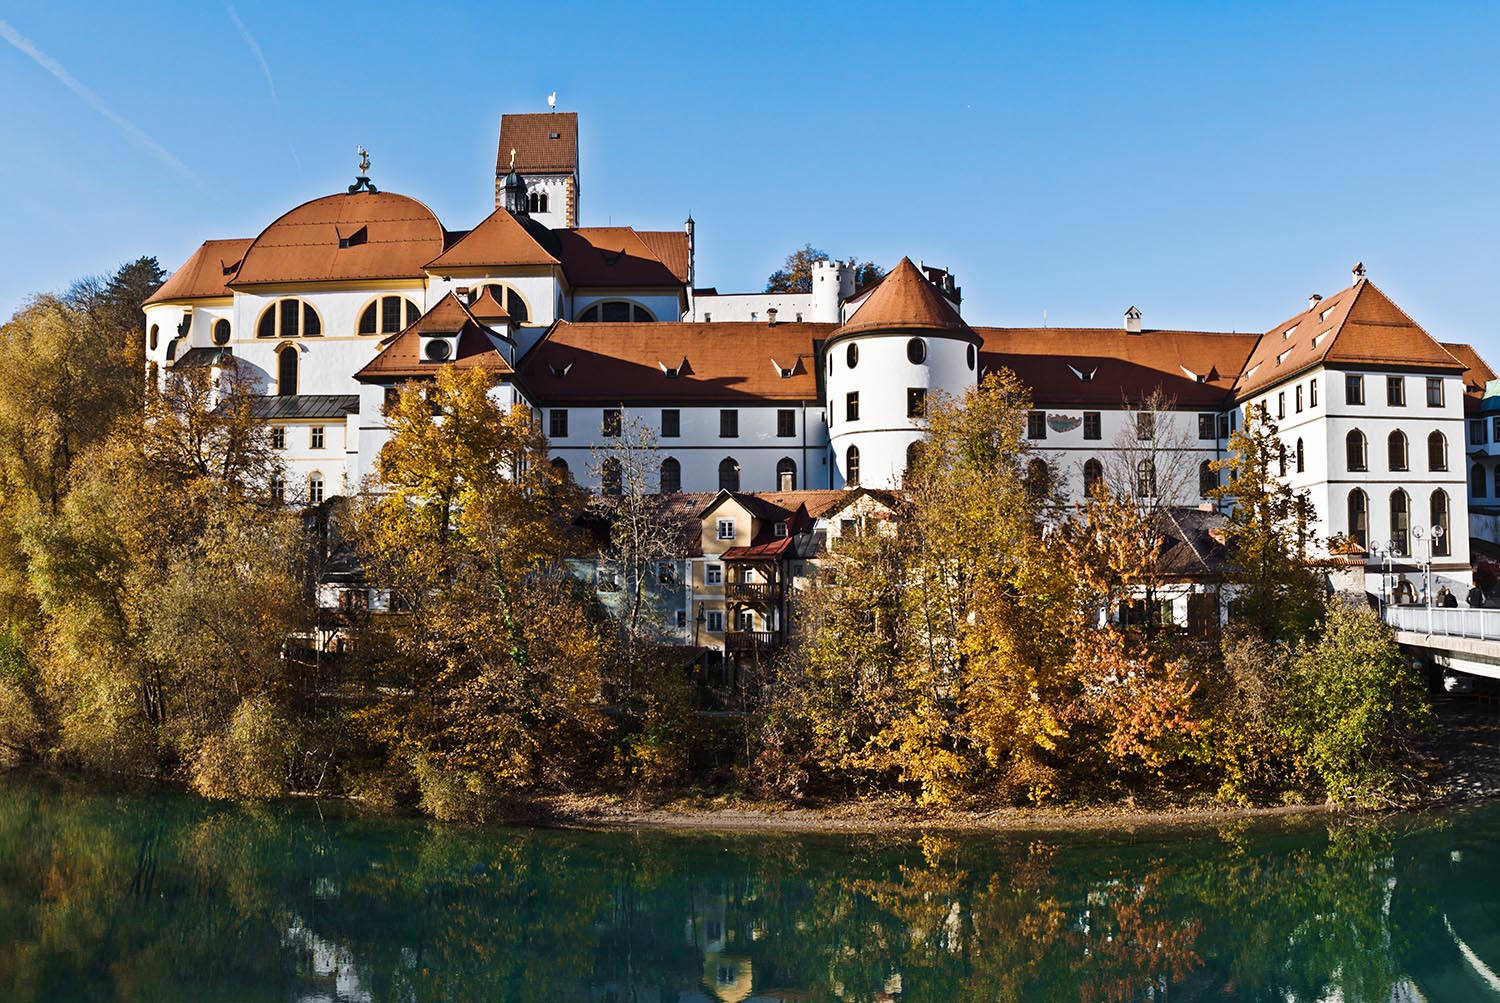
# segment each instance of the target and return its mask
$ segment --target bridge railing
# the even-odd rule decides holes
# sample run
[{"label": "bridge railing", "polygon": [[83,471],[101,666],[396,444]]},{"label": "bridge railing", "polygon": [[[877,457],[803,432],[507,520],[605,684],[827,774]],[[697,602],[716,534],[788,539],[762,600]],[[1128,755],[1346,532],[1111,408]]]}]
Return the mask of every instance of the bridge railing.
[{"label": "bridge railing", "polygon": [[1384,611],[1385,622],[1397,630],[1488,640],[1500,640],[1500,609],[1458,607],[1454,608],[1415,606],[1387,605]]}]

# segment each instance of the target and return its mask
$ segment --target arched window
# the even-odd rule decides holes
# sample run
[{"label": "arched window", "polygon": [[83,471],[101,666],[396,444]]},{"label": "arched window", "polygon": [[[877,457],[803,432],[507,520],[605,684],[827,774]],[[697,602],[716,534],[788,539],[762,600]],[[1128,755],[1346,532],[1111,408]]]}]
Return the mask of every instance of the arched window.
[{"label": "arched window", "polygon": [[1446,471],[1448,467],[1446,444],[1446,439],[1440,431],[1433,431],[1428,438],[1428,463],[1430,471]]},{"label": "arched window", "polygon": [[1363,549],[1368,547],[1368,498],[1363,490],[1356,488],[1350,491],[1347,501],[1348,537]]},{"label": "arched window", "polygon": [[1300,474],[1305,472],[1305,453],[1303,439],[1297,438],[1295,448],[1295,466],[1296,472]]},{"label": "arched window", "polygon": [[159,341],[159,325],[153,324],[149,330],[148,346],[151,351],[155,351],[158,347]]},{"label": "arched window", "polygon": [[615,496],[622,494],[622,467],[620,461],[614,457],[606,457],[601,464],[601,487],[604,494]]},{"label": "arched window", "polygon": [[1349,471],[1361,472],[1367,470],[1366,438],[1360,430],[1356,429],[1350,431],[1346,437],[1346,464]]},{"label": "arched window", "polygon": [[669,494],[681,492],[681,463],[673,457],[668,457],[660,464],[660,484],[659,489],[662,494]]},{"label": "arched window", "polygon": [[1029,496],[1035,499],[1043,498],[1048,492],[1050,487],[1050,469],[1045,461],[1039,458],[1034,458],[1028,462],[1025,480],[1025,488]]},{"label": "arched window", "polygon": [[569,465],[565,459],[561,457],[555,457],[550,461],[552,466],[562,478],[566,479],[570,473],[570,469]]},{"label": "arched window", "polygon": [[858,486],[860,481],[860,454],[857,446],[851,445],[846,451],[845,483],[847,487]]},{"label": "arched window", "polygon": [[[1449,500],[1446,491],[1439,489],[1433,491],[1430,497],[1430,525],[1432,529],[1431,551],[1433,556],[1447,556],[1451,554],[1451,530],[1449,514]],[[1441,534],[1435,531],[1441,527]]]},{"label": "arched window", "polygon": [[1476,498],[1485,498],[1487,494],[1487,477],[1483,467],[1476,464],[1471,470],[1471,495]]},{"label": "arched window", "polygon": [[795,461],[788,457],[784,457],[777,463],[777,491],[797,491],[797,470]]},{"label": "arched window", "polygon": [[595,303],[589,306],[577,315],[576,322],[584,323],[599,322],[614,323],[637,322],[652,322],[656,320],[655,316],[643,306],[623,300],[613,300]]},{"label": "arched window", "polygon": [[908,444],[905,456],[905,464],[904,477],[907,481],[914,475],[920,458],[921,442],[918,440]]},{"label": "arched window", "polygon": [[967,366],[972,372],[976,367],[977,352],[975,346],[971,344],[967,350]]},{"label": "arched window", "polygon": [[919,365],[926,361],[927,353],[927,347],[924,340],[920,338],[911,338],[907,343],[907,355],[909,362],[915,365]]},{"label": "arched window", "polygon": [[1388,469],[1392,471],[1406,471],[1409,465],[1408,456],[1408,439],[1402,431],[1397,430],[1390,433],[1388,437]]},{"label": "arched window", "polygon": [[1391,542],[1394,553],[1405,556],[1410,554],[1410,512],[1408,496],[1404,490],[1397,489],[1390,495],[1390,510]]},{"label": "arched window", "polygon": [[324,501],[325,487],[324,476],[319,472],[314,472],[309,475],[308,484],[308,504],[313,505],[319,505]]},{"label": "arched window", "polygon": [[1288,454],[1285,442],[1278,442],[1277,446],[1278,456],[1278,474],[1281,478],[1287,476],[1288,468]]},{"label": "arched window", "polygon": [[370,302],[361,313],[357,329],[358,334],[365,335],[396,333],[413,324],[419,319],[420,311],[414,302],[399,296],[392,295],[378,298]]},{"label": "arched window", "polygon": [[270,482],[270,498],[273,504],[281,505],[285,499],[285,478],[280,472],[276,472],[271,475]]},{"label": "arched window", "polygon": [[1103,467],[1101,461],[1096,458],[1091,458],[1084,463],[1083,470],[1083,481],[1085,493],[1090,495],[1095,489],[1103,486]]},{"label": "arched window", "polygon": [[1199,472],[1199,488],[1200,496],[1207,497],[1219,487],[1218,476],[1212,465],[1212,461],[1205,460],[1200,463]]},{"label": "arched window", "polygon": [[846,347],[846,361],[848,369],[855,369],[858,363],[859,353],[858,345],[852,343]]},{"label": "arched window", "polygon": [[315,337],[321,335],[321,318],[310,303],[296,299],[283,299],[272,304],[263,311],[257,324],[257,338],[273,338]]},{"label": "arched window", "polygon": [[515,290],[508,286],[497,284],[490,284],[485,287],[506,311],[512,323],[518,325],[523,325],[527,323],[529,318],[529,308],[524,298]]},{"label": "arched window", "polygon": [[540,212],[540,201],[538,192],[533,191],[528,194],[528,210],[533,213]]},{"label": "arched window", "polygon": [[298,394],[298,370],[299,362],[297,349],[293,346],[287,345],[282,348],[278,354],[278,373],[277,396],[292,396]]},{"label": "arched window", "polygon": [[1494,471],[1494,496],[1498,499],[1500,499],[1500,465],[1497,465]]},{"label": "arched window", "polygon": [[1141,497],[1154,497],[1157,491],[1156,474],[1154,463],[1149,459],[1143,459],[1138,462],[1136,469],[1136,494]]},{"label": "arched window", "polygon": [[212,340],[215,345],[220,346],[226,345],[230,341],[231,335],[231,324],[229,320],[225,319],[219,319],[214,324],[212,330]]},{"label": "arched window", "polygon": [[718,470],[719,476],[719,489],[735,492],[740,491],[740,465],[731,457],[726,457],[720,462]]}]

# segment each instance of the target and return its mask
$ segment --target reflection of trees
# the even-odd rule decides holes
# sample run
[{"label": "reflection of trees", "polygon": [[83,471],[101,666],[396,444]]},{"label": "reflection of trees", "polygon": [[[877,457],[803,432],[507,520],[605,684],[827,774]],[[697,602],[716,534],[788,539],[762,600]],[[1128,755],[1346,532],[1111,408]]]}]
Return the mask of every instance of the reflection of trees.
[{"label": "reflection of trees", "polygon": [[[1385,1001],[1436,926],[1431,868],[1449,866],[1445,845],[1425,823],[1405,833],[1380,825],[1225,829],[1217,839],[1180,835],[1130,842],[1099,836],[1022,840],[679,836],[444,828],[402,820],[328,820],[300,808],[224,809],[177,797],[107,798],[22,788],[0,792],[0,998],[19,1001],[96,998],[285,1000],[323,991],[309,945],[347,960],[374,1000],[629,1000],[744,992],[751,973],[758,998],[1082,1001],[1169,999],[1319,1000],[1338,987],[1347,1001]],[[736,979],[733,989],[713,983],[720,966]]]}]

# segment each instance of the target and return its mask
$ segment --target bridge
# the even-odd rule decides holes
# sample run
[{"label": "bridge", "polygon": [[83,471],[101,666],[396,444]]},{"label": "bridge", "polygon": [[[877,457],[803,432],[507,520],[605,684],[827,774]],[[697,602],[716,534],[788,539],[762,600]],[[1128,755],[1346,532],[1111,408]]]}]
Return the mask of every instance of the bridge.
[{"label": "bridge", "polygon": [[1500,680],[1500,608],[1452,608],[1402,605],[1387,605],[1383,613],[1384,621],[1395,630],[1397,642],[1409,652],[1423,654],[1439,667]]}]

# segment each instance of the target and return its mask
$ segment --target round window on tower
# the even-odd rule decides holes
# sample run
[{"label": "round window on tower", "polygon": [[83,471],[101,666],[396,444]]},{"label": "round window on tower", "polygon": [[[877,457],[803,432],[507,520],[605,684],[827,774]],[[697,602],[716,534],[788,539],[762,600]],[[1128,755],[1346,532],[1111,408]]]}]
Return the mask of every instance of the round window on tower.
[{"label": "round window on tower", "polygon": [[972,344],[968,346],[967,353],[967,362],[968,368],[972,371],[976,368],[976,348]]},{"label": "round window on tower", "polygon": [[434,339],[428,342],[426,350],[427,358],[432,361],[441,361],[445,360],[449,357],[451,349],[449,343],[443,339]]},{"label": "round window on tower", "polygon": [[907,344],[907,356],[910,362],[915,365],[921,365],[925,360],[927,355],[927,351],[925,343],[922,338],[911,338]]},{"label": "round window on tower", "polygon": [[848,368],[852,369],[857,366],[859,354],[858,345],[852,343],[847,347],[846,354],[846,361]]},{"label": "round window on tower", "polygon": [[230,341],[231,331],[231,323],[226,319],[220,319],[215,322],[212,331],[212,340],[215,345],[220,346],[226,345]]}]

